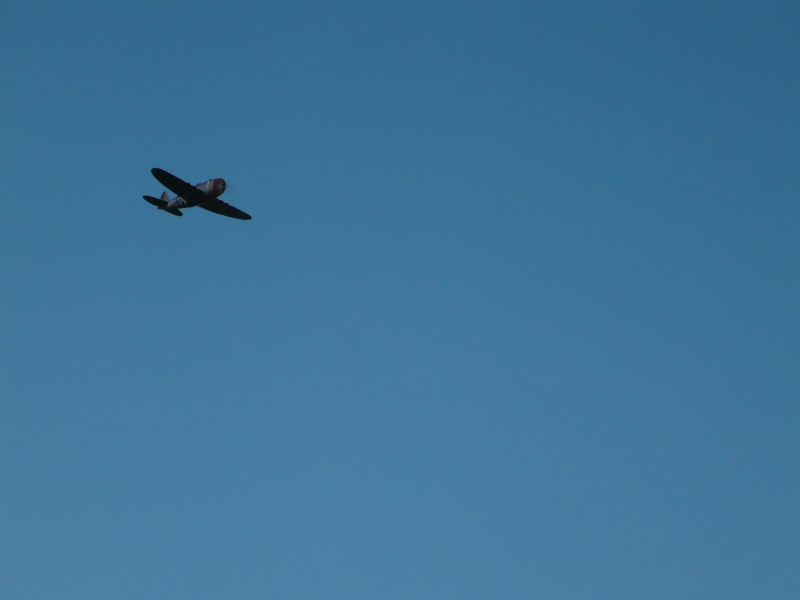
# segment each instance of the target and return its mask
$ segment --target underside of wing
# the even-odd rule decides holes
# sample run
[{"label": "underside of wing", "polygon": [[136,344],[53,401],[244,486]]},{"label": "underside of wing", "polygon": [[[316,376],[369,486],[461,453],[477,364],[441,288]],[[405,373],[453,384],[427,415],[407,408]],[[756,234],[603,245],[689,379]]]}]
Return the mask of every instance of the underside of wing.
[{"label": "underside of wing", "polygon": [[198,204],[204,201],[207,197],[202,191],[177,177],[159,168],[153,168],[151,171],[154,177],[165,187],[178,196],[186,200],[191,204]]},{"label": "underside of wing", "polygon": [[200,207],[215,213],[229,217],[244,220],[250,220],[252,217],[246,213],[216,198],[199,205]]}]

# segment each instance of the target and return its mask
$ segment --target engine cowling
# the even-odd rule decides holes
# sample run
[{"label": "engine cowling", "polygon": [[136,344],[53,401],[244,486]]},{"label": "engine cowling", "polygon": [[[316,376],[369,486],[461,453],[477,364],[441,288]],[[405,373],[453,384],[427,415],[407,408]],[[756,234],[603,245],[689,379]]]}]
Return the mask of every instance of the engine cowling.
[{"label": "engine cowling", "polygon": [[217,197],[223,194],[226,189],[226,183],[224,179],[220,178],[216,178],[195,186],[205,193],[212,196]]}]

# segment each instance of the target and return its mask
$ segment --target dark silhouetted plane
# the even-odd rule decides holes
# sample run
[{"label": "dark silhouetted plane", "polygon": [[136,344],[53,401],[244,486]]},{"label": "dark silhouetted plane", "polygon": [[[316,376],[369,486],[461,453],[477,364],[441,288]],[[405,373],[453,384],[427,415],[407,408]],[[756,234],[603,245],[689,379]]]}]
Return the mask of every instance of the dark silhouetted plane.
[{"label": "dark silhouetted plane", "polygon": [[219,199],[226,189],[226,182],[220,178],[212,179],[206,182],[193,186],[173,175],[159,168],[153,168],[151,171],[154,177],[165,187],[177,196],[170,200],[167,191],[163,192],[161,198],[144,195],[144,199],[158,208],[177,216],[182,216],[181,209],[197,206],[218,214],[242,220],[251,220],[251,216]]}]

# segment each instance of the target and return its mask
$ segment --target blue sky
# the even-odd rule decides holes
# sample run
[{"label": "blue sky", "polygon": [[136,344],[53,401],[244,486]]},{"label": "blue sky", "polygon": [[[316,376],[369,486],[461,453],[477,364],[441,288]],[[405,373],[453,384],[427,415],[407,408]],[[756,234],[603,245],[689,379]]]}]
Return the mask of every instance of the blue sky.
[{"label": "blue sky", "polygon": [[[800,590],[800,303],[800,118],[800,11],[794,3],[594,3],[0,4],[0,176],[0,597],[17,598],[795,598]],[[156,165],[194,183],[222,175],[230,183],[224,199],[254,216],[244,223],[192,208],[179,220],[140,199],[163,191],[149,173]]]}]

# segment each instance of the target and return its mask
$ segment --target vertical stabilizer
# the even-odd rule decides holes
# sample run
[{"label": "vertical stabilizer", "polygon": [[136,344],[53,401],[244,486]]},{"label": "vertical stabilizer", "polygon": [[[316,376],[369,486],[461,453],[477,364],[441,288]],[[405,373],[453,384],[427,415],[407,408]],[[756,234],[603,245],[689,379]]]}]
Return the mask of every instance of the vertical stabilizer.
[{"label": "vertical stabilizer", "polygon": [[161,200],[166,201],[164,202],[169,202],[169,196],[167,192],[165,191],[164,191],[161,196]]}]

